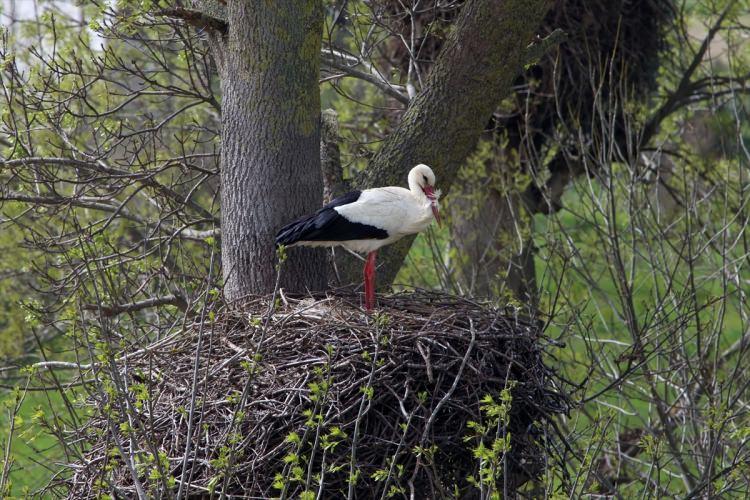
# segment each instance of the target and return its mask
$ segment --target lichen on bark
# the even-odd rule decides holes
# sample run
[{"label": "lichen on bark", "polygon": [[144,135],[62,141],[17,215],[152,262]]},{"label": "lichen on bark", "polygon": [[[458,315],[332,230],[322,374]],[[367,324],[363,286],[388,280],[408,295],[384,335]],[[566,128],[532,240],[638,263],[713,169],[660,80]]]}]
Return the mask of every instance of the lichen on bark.
[{"label": "lichen on bark", "polygon": [[[449,192],[461,165],[471,153],[497,105],[510,93],[513,80],[522,69],[527,57],[526,50],[550,5],[549,0],[469,0],[464,6],[420,93],[411,102],[400,122],[354,184],[360,188],[387,185],[403,185],[409,169],[415,164],[426,163],[433,168],[444,195]],[[392,283],[415,237],[409,237],[382,250],[379,256],[378,280],[382,287]],[[352,281],[359,271],[350,258],[344,257],[340,266]]]},{"label": "lichen on bark", "polygon": [[[299,2],[294,0],[254,3],[229,0],[227,4],[228,31],[226,37],[214,37],[212,47],[216,59],[221,61],[220,68],[222,91],[222,165],[221,169],[222,231],[222,261],[226,296],[231,301],[250,294],[266,293],[275,287],[275,233],[283,224],[320,206],[322,194],[319,148],[320,135],[319,56],[322,35],[323,7],[320,1]],[[281,285],[292,291],[318,290],[327,285],[325,257],[321,250],[291,249],[281,275]]]}]

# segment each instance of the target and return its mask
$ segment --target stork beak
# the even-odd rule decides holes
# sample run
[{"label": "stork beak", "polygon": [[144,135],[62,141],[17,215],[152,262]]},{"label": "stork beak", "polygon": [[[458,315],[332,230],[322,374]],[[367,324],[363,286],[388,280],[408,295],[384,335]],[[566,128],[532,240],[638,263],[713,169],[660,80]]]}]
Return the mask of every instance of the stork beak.
[{"label": "stork beak", "polygon": [[441,219],[439,214],[439,210],[437,204],[433,202],[431,208],[435,218],[439,226],[441,226]]},{"label": "stork beak", "polygon": [[438,203],[435,194],[433,186],[426,186],[422,189],[428,199],[431,201],[431,208],[435,218],[439,226],[441,225],[441,219],[440,219]]}]

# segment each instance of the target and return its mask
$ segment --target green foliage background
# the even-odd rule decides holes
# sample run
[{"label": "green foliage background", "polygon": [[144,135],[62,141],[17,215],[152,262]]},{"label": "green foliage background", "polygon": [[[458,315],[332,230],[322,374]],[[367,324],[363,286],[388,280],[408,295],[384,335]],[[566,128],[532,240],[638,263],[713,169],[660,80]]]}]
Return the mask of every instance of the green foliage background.
[{"label": "green foliage background", "polygon": [[[563,197],[563,210],[553,215],[537,215],[531,220],[541,312],[549,321],[545,334],[564,343],[550,354],[550,361],[569,380],[583,383],[577,394],[585,403],[566,423],[572,440],[584,454],[581,471],[591,467],[598,449],[615,445],[623,430],[652,427],[655,409],[646,397],[639,398],[647,383],[637,376],[625,390],[606,390],[591,400],[587,397],[609,387],[613,379],[606,374],[625,366],[633,351],[633,328],[626,323],[624,306],[632,307],[645,339],[676,335],[687,356],[716,356],[731,348],[749,329],[745,294],[750,280],[746,242],[723,254],[709,251],[718,234],[725,241],[746,241],[744,190],[747,185],[748,156],[741,151],[750,143],[746,96],[738,96],[707,122],[721,140],[716,153],[708,157],[678,132],[705,109],[689,107],[671,117],[662,127],[659,142],[670,141],[686,161],[676,167],[675,177],[685,180],[677,188],[687,195],[695,185],[712,185],[721,196],[708,197],[694,210],[673,209],[656,214],[648,188],[633,191],[632,174],[624,164],[612,165],[610,191],[591,178],[578,178]],[[27,209],[18,203],[3,203],[0,209],[0,358],[6,364],[29,364],[44,359],[73,360],[69,347],[75,340],[75,297],[50,296],[36,292],[45,285],[32,271],[60,258],[40,254],[30,242],[58,223],[37,209],[26,232],[7,222]],[[58,469],[54,463],[65,458],[53,434],[65,428],[65,419],[57,414],[66,404],[55,391],[22,393],[25,380],[3,380],[0,442],[13,459],[10,494],[20,496],[45,486]],[[334,107],[342,125],[342,158],[348,177],[363,168],[388,130],[387,101],[376,89],[352,78],[321,86],[323,108]],[[396,290],[419,287],[459,292],[455,267],[460,258],[450,240],[450,216],[444,228],[432,228],[418,237],[396,281]],[[146,154],[149,162],[169,158],[178,144],[207,141],[216,148],[219,139],[194,125],[216,126],[217,115],[207,120],[207,106],[195,106],[174,119],[172,134]],[[172,256],[186,272],[175,278],[187,292],[198,290],[207,271],[215,240],[184,243]],[[729,440],[749,437],[750,417],[731,408],[728,395],[705,403],[701,410],[701,421],[709,427],[725,429]],[[69,123],[71,135],[85,143],[90,133],[109,140],[109,131],[122,126],[135,129],[147,125],[148,119],[138,115]],[[646,433],[640,440],[646,459],[662,463],[654,475],[665,492],[684,492],[684,485],[672,475],[663,440]],[[159,253],[109,270],[109,295],[127,294],[118,288],[118,274],[145,275],[163,265]],[[118,241],[139,226],[120,219],[99,237],[85,244],[94,255],[118,246]],[[34,302],[62,305],[56,321],[61,335],[48,339],[35,338],[39,319]],[[58,52],[64,56],[87,52],[92,32],[58,29]],[[350,19],[350,33],[336,42],[353,45],[370,29],[368,4],[355,2],[359,14]],[[39,114],[35,156],[54,156],[60,151],[53,132],[44,130],[46,117]],[[722,69],[735,75],[750,71],[750,49],[741,43]],[[26,47],[12,54],[26,67],[32,83],[43,78],[44,72]],[[612,256],[619,253],[625,263],[632,299],[622,300],[622,278],[613,272]],[[688,6],[697,27],[703,17],[716,12],[716,3],[692,2]],[[111,97],[111,88],[102,82],[89,89],[91,102],[103,105]],[[175,48],[171,64],[181,76],[190,70],[190,55]],[[670,353],[657,353],[646,361],[655,371],[670,371]],[[694,291],[696,313],[685,320],[684,311],[667,305],[680,304],[688,292]],[[649,493],[649,487],[634,479],[621,487],[622,497]],[[132,47],[115,40],[110,41],[113,56],[140,57]],[[681,242],[686,234],[701,249],[694,260],[685,260]],[[104,15],[93,7],[87,9],[92,29],[103,31]],[[474,158],[468,160],[465,175],[471,175],[489,151],[480,147]],[[175,110],[180,104],[155,97],[145,105]],[[605,235],[614,226],[625,238],[615,249]],[[664,72],[659,77],[660,88],[674,88],[677,76]],[[60,94],[86,82],[68,79],[57,83]],[[651,103],[632,104],[635,119],[648,113]],[[0,145],[3,158],[33,155]],[[53,14],[42,16],[41,36],[49,36]],[[198,194],[205,206],[218,210],[209,190]],[[736,280],[731,281],[722,273],[730,259],[736,267]],[[18,39],[38,34],[31,24],[15,34]],[[547,492],[560,482],[559,471],[550,471]],[[152,215],[148,206],[138,206],[133,213],[146,219]],[[167,183],[179,178],[177,170],[160,173]],[[678,396],[668,384],[661,386],[668,398]],[[121,2],[124,6],[142,8],[149,2]],[[574,496],[592,486],[582,479]],[[139,330],[124,318],[118,328]],[[122,20],[137,31],[136,16]],[[88,282],[78,294],[90,294],[94,284]],[[496,300],[504,304],[516,300],[505,294]],[[731,372],[717,377],[730,386]],[[714,344],[708,347],[697,342],[700,335]],[[741,481],[730,474],[719,481]],[[121,194],[127,197],[136,187],[128,187]],[[450,196],[443,206],[451,214]],[[69,391],[71,401],[83,395]],[[64,258],[81,258],[72,251]]]}]

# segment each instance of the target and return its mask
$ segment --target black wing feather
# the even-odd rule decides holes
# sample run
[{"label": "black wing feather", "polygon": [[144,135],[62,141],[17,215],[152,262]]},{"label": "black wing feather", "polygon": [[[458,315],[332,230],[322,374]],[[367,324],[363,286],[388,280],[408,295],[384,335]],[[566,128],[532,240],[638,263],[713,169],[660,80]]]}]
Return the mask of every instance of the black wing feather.
[{"label": "black wing feather", "polygon": [[353,191],[331,201],[313,214],[305,216],[286,225],[279,230],[276,236],[276,245],[289,245],[300,242],[311,241],[344,241],[364,239],[386,239],[389,235],[385,230],[369,225],[350,221],[338,213],[334,208],[352,203],[359,199],[362,191]]}]

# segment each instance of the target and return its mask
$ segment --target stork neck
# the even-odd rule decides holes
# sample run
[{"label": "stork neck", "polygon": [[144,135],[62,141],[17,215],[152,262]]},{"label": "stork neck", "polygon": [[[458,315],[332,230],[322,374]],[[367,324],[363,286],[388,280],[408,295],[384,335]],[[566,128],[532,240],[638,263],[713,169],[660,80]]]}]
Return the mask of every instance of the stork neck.
[{"label": "stork neck", "polygon": [[417,176],[410,175],[408,179],[408,183],[410,191],[415,198],[420,201],[427,200],[427,198],[423,190],[419,185]]}]

